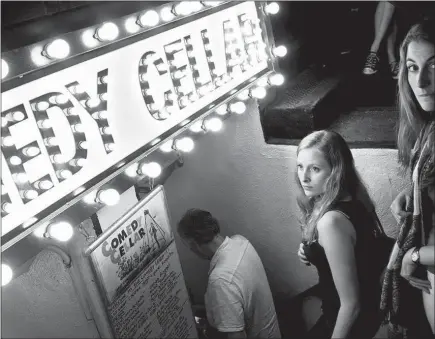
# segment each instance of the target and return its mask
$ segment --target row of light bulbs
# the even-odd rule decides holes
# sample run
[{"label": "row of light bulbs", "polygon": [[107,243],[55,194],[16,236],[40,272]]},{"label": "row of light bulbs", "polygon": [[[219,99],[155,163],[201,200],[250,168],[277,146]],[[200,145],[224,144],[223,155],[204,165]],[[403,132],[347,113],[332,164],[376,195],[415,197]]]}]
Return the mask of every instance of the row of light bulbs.
[{"label": "row of light bulbs", "polygon": [[[214,7],[221,4],[224,1],[182,1],[172,5],[165,6],[158,12],[154,10],[149,10],[141,14],[127,18],[124,23],[124,28],[128,34],[134,34],[144,29],[149,29],[154,27],[161,23],[166,23],[176,19],[190,15],[206,8]],[[70,55],[70,46],[66,40],[59,38],[45,44],[44,47],[35,47],[31,52],[31,58],[35,65],[40,66],[56,61],[64,59]],[[98,46],[99,44],[114,41],[119,35],[120,29],[114,22],[106,22],[95,28],[86,30],[82,33],[81,40],[84,46],[88,48],[93,48]],[[264,6],[265,13],[270,14],[276,14],[279,10],[279,5],[275,1]],[[2,58],[2,80],[6,78],[9,73],[9,65],[7,61]]]},{"label": "row of light bulbs", "polygon": [[[187,16],[200,10],[205,6],[217,6],[223,1],[183,1],[175,5],[162,8],[159,15],[156,11],[149,11],[144,13],[137,18],[128,18],[125,22],[125,29],[130,33],[136,33],[142,28],[155,26],[161,21],[168,22],[179,16]],[[258,80],[255,87],[241,92],[237,97],[238,101],[221,105],[214,110],[216,114],[222,116],[229,113],[242,114],[247,110],[244,101],[250,98],[263,99],[267,93],[266,87],[270,85],[279,86],[284,83],[284,78],[279,72],[268,77],[264,77]],[[34,232],[34,236],[51,238],[64,242],[69,240],[73,235],[73,226],[65,220],[41,225]],[[119,33],[118,27],[113,23],[105,23],[90,34],[94,41],[86,35],[86,30],[82,37],[84,44],[88,47],[93,47],[98,44],[95,40],[102,42],[115,40]],[[120,193],[111,187],[92,192],[83,198],[84,202],[90,204],[102,204],[110,206],[116,205],[120,199]],[[146,176],[152,179],[157,178],[162,172],[161,166],[155,162],[148,163],[135,163],[125,170],[125,175],[130,177],[141,176]],[[52,60],[65,59],[69,54],[70,48],[67,42],[61,39],[56,39],[46,45],[41,54]],[[162,152],[176,151],[181,152],[191,152],[195,146],[193,140],[187,136],[177,139],[171,139],[159,147]],[[211,131],[216,132],[220,131],[223,125],[222,120],[217,117],[207,118],[192,123],[189,130],[195,133]],[[8,265],[2,263],[2,286],[7,284],[13,279],[13,271]],[[265,14],[276,14],[279,10],[279,3],[273,2],[264,6]],[[284,46],[279,46],[272,49],[272,54],[277,57],[284,57],[288,51]],[[11,121],[22,121],[25,115],[21,112],[13,112],[11,116],[6,117]],[[8,63],[2,59],[2,80],[6,77],[9,71]],[[8,120],[2,118],[1,127],[7,126]],[[44,189],[48,187],[46,183],[41,182],[40,186]],[[187,125],[191,121],[185,120],[181,125]],[[36,146],[34,150],[27,150],[32,154],[37,150]],[[28,223],[29,226],[37,220],[35,219]],[[91,107],[94,103],[84,103]],[[153,144],[157,144],[161,140],[157,139]],[[35,107],[35,109],[43,109],[43,107]],[[6,142],[2,139],[3,144]]]},{"label": "row of light bulbs", "polygon": [[[252,98],[263,99],[266,95],[266,85],[280,85],[284,83],[284,78],[280,73],[276,73],[267,77],[260,78],[253,88],[242,91],[237,97],[238,101],[232,102],[228,104],[223,104],[216,108],[214,112],[219,116],[223,116],[229,113],[242,114],[246,111],[246,104],[242,101]],[[73,226],[69,223],[65,221],[54,222],[56,223],[43,224],[34,231],[34,236],[52,238],[64,242],[68,241],[73,235]],[[96,191],[90,193],[83,198],[83,202],[87,204],[101,204],[109,206],[114,206],[120,201],[120,195],[118,191],[112,188],[107,188]],[[126,169],[125,173],[128,177],[145,176],[152,179],[159,177],[162,171],[161,165],[156,162],[142,163],[135,163]],[[160,150],[165,153],[173,151],[186,153],[191,152],[194,148],[194,141],[188,137],[182,137],[177,139],[171,139],[160,146]],[[194,133],[211,131],[216,133],[222,129],[223,123],[221,119],[217,117],[206,117],[208,118],[198,120],[189,126],[189,130]],[[12,278],[13,274],[11,269],[7,264],[2,264],[2,285],[7,284]],[[42,180],[39,184],[45,188],[50,188]],[[185,125],[191,121],[185,120],[181,125]],[[7,203],[3,203],[2,208],[4,209]],[[155,144],[161,141],[156,140]]]}]

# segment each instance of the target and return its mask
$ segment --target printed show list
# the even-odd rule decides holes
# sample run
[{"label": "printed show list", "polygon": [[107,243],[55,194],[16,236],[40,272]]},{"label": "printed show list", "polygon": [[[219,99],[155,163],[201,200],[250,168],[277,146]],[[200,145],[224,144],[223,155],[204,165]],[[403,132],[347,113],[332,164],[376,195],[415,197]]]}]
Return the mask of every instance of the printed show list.
[{"label": "printed show list", "polygon": [[133,280],[128,288],[109,307],[109,313],[112,320],[112,326],[117,338],[198,338],[187,293],[174,241]]}]

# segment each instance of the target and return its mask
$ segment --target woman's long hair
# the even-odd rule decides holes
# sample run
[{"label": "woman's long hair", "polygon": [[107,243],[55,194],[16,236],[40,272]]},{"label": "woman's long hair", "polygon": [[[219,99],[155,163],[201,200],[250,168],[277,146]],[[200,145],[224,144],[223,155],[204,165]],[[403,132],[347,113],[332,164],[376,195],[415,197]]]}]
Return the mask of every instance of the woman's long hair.
[{"label": "woman's long hair", "polygon": [[429,19],[417,24],[412,27],[407,34],[400,48],[400,60],[398,84],[398,102],[400,115],[397,136],[398,160],[403,172],[407,172],[411,165],[411,152],[417,140],[422,141],[419,136],[424,127],[435,118],[421,108],[408,82],[408,71],[406,65],[406,59],[409,44],[414,41],[424,41],[435,44],[435,27],[433,19]]},{"label": "woman's long hair", "polygon": [[320,196],[310,198],[305,195],[296,171],[296,181],[298,189],[297,203],[302,213],[301,223],[303,239],[308,242],[317,239],[318,235],[316,226],[321,217],[336,203],[347,194],[351,196],[353,200],[358,200],[362,202],[370,214],[375,213],[374,205],[366,188],[355,167],[352,154],[345,140],[337,133],[330,131],[323,130],[314,132],[305,137],[300,143],[297,150],[297,156],[301,150],[313,148],[318,150],[322,153],[332,169],[331,173],[325,184],[325,193]]}]

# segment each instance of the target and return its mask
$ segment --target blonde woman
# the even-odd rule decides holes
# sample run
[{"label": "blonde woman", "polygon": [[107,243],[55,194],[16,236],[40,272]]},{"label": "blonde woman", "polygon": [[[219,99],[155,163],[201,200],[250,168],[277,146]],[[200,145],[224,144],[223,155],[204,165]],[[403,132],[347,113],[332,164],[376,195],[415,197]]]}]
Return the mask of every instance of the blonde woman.
[{"label": "blonde woman", "polygon": [[329,131],[317,131],[305,137],[301,142],[297,150],[297,185],[300,192],[298,204],[302,213],[302,226],[303,240],[298,253],[300,260],[307,265],[313,265],[317,268],[322,301],[323,315],[308,335],[309,338],[372,338],[376,333],[380,324],[379,311],[379,300],[380,294],[379,273],[373,270],[370,250],[375,246],[377,228],[376,217],[373,204],[355,168],[352,154],[347,144],[339,134]]}]

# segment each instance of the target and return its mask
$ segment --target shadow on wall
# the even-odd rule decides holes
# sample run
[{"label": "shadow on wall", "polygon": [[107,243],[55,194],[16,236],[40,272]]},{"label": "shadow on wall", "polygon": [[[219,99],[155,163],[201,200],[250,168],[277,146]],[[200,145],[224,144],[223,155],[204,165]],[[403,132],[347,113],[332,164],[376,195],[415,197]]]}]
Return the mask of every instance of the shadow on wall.
[{"label": "shadow on wall", "polygon": [[52,252],[42,251],[36,257],[30,267],[29,271],[17,277],[6,286],[2,287],[2,309],[1,316],[2,330],[1,335],[5,338],[57,338],[61,336],[65,338],[101,338],[93,321],[88,321],[81,307],[69,275],[62,261],[58,255]]}]

